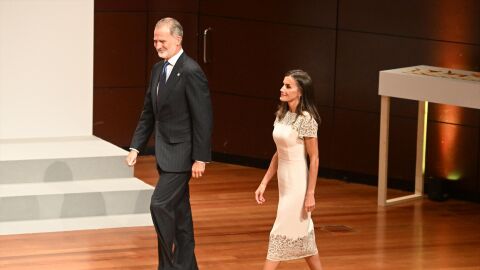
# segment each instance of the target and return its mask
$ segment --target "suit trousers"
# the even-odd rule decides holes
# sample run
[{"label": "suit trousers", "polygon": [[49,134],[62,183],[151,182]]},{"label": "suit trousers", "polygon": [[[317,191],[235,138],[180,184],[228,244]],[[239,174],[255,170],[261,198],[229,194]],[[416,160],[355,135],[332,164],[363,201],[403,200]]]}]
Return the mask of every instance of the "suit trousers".
[{"label": "suit trousers", "polygon": [[191,176],[191,172],[181,172],[179,173],[165,172],[159,169],[160,178],[152,195],[150,209],[153,222],[156,230],[158,242],[158,255],[159,259],[158,270],[197,270],[198,268],[194,251],[195,244],[194,240],[193,225],[189,194],[189,181]]}]

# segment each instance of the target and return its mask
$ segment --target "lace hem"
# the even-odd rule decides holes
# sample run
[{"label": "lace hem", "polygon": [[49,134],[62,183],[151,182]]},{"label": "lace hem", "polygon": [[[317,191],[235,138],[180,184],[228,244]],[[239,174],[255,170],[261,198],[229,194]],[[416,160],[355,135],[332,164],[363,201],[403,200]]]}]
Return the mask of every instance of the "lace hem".
[{"label": "lace hem", "polygon": [[284,235],[270,235],[270,239],[268,249],[267,260],[278,261],[297,259],[312,256],[318,253],[315,241],[315,235],[313,230],[305,236],[295,239],[289,238]]}]

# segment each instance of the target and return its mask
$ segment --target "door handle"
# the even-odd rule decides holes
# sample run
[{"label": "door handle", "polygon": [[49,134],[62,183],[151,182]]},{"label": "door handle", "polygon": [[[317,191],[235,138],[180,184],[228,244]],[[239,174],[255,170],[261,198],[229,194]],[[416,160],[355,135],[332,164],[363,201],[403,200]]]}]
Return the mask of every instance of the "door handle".
[{"label": "door handle", "polygon": [[203,33],[203,63],[208,64],[206,63],[210,63],[210,62],[207,55],[208,50],[207,49],[207,42],[209,34],[209,33],[212,29],[213,28],[209,27],[205,29]]}]

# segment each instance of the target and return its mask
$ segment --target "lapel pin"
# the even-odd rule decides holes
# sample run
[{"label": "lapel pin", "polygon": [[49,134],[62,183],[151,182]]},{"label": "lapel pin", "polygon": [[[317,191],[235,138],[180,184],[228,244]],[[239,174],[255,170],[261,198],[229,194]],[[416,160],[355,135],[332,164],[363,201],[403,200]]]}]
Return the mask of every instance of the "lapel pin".
[{"label": "lapel pin", "polygon": [[177,77],[180,76],[180,73],[177,73]]}]

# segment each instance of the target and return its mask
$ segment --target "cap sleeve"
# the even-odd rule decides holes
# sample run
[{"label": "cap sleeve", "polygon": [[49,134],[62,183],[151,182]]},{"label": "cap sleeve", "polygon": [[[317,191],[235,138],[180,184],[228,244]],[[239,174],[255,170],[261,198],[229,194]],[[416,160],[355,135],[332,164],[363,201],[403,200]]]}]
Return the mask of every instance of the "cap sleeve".
[{"label": "cap sleeve", "polygon": [[315,120],[309,113],[305,112],[300,123],[299,131],[298,129],[299,138],[303,139],[305,137],[312,137],[317,138],[318,124]]}]

